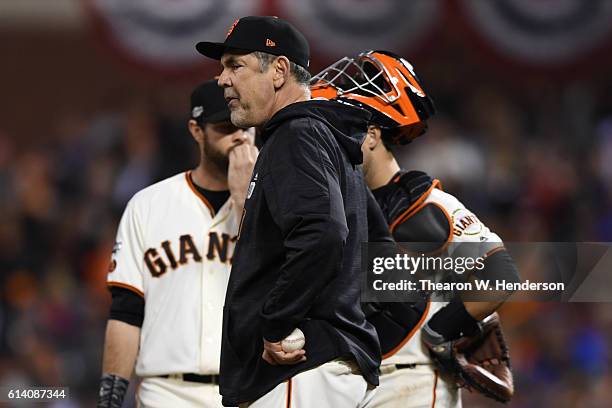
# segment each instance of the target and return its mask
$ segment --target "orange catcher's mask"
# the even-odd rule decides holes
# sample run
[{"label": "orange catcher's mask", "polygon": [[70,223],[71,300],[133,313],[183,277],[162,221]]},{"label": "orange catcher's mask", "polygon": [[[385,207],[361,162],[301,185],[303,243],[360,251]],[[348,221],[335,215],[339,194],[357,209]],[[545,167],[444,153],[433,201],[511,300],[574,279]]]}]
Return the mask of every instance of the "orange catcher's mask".
[{"label": "orange catcher's mask", "polygon": [[386,130],[383,137],[389,142],[395,144],[405,144],[424,133],[427,128],[426,120],[436,112],[433,102],[423,89],[410,63],[403,58],[386,51],[368,51],[358,55],[356,58],[344,57],[328,67],[312,78],[311,85],[312,98],[333,99],[369,110],[373,114],[371,124]]}]

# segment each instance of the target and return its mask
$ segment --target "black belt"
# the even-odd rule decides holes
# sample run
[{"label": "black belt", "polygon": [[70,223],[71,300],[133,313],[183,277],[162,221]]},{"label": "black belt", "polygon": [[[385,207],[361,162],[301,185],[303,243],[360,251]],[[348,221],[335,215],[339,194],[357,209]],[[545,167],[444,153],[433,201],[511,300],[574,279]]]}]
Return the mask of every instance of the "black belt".
[{"label": "black belt", "polygon": [[395,364],[396,369],[403,369],[408,368],[412,369],[416,368],[416,364]]},{"label": "black belt", "polygon": [[219,375],[203,375],[191,373],[185,373],[183,374],[168,375],[164,375],[158,376],[164,378],[176,378],[174,377],[182,378],[183,381],[211,384],[219,384]]}]

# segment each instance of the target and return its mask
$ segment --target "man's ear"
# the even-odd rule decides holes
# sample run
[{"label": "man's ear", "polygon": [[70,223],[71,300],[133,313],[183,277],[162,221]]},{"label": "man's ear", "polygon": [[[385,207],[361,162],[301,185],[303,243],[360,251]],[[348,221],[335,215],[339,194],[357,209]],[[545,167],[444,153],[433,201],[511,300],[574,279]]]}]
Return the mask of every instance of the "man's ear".
[{"label": "man's ear", "polygon": [[379,145],[382,143],[381,132],[380,128],[369,124],[364,144],[365,143],[367,148],[372,151]]},{"label": "man's ear", "polygon": [[288,79],[290,74],[290,62],[287,57],[283,56],[278,56],[275,60],[273,64],[274,73],[273,74],[273,84],[276,90],[282,87]]},{"label": "man's ear", "polygon": [[196,142],[200,144],[203,142],[204,134],[204,130],[195,120],[191,119],[188,122],[188,128],[192,136],[195,140]]}]

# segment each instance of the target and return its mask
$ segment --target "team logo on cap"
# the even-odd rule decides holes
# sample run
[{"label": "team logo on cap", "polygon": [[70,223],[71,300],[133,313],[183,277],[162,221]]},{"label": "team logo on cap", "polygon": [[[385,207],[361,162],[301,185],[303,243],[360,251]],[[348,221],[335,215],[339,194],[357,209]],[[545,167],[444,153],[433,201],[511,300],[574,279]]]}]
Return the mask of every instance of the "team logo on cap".
[{"label": "team logo on cap", "polygon": [[269,47],[275,47],[276,45],[277,44],[273,41],[269,39],[266,39],[266,46]]},{"label": "team logo on cap", "polygon": [[203,111],[203,107],[201,106],[197,106],[192,109],[192,117],[197,118],[202,115]]},{"label": "team logo on cap", "polygon": [[229,29],[227,33],[226,38],[226,40],[228,36],[229,37],[238,23],[239,21],[239,19],[236,19],[233,23],[231,27]]}]

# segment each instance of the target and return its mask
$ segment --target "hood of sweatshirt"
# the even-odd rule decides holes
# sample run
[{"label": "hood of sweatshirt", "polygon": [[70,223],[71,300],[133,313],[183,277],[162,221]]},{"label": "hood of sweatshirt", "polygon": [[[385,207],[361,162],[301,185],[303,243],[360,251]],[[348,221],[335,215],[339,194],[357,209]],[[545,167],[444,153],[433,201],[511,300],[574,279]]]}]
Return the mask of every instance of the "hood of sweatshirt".
[{"label": "hood of sweatshirt", "polygon": [[371,113],[363,109],[335,101],[314,99],[309,101],[293,103],[280,110],[264,125],[262,137],[264,141],[285,121],[298,118],[311,117],[326,123],[338,143],[345,149],[351,163],[356,164],[361,164],[363,160],[361,146],[365,137]]}]

